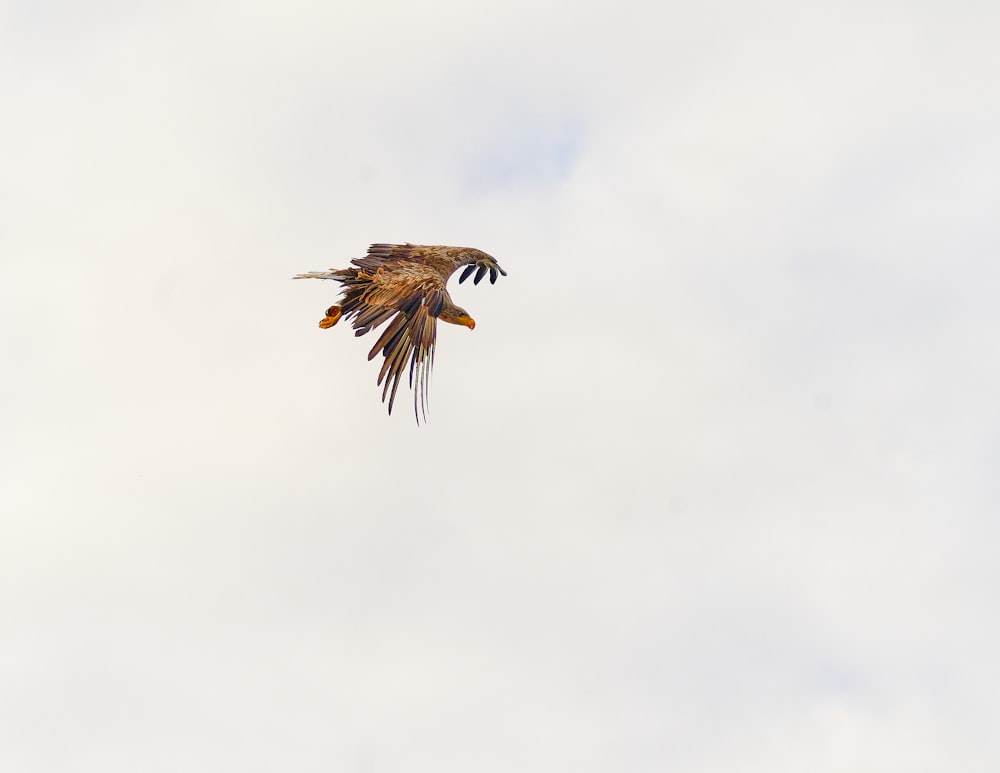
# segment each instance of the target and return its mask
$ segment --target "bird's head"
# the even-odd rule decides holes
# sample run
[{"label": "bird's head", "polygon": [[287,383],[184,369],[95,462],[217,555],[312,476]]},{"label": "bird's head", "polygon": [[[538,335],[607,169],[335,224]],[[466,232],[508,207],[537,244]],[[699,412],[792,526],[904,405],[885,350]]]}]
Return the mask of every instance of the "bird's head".
[{"label": "bird's head", "polygon": [[452,307],[443,309],[439,316],[442,321],[452,324],[466,326],[471,330],[475,328],[475,320],[463,309],[456,306],[450,306]]}]

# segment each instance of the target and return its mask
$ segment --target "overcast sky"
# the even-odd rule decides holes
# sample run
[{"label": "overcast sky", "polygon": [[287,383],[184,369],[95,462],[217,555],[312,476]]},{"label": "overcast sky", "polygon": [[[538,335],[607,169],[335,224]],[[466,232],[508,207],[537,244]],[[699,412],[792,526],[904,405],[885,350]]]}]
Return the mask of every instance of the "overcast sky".
[{"label": "overcast sky", "polygon": [[[563,2],[49,2],[9,0],[0,4],[0,767],[3,771],[476,773],[993,772],[1000,768],[1000,571],[994,554],[1000,537],[1000,11],[990,2]],[[407,393],[387,417],[365,339],[316,326],[338,291],[333,283],[289,281],[293,273],[344,266],[375,241],[478,246],[510,272],[494,286],[451,283],[453,297],[479,324],[440,329],[428,424],[416,427]]]}]

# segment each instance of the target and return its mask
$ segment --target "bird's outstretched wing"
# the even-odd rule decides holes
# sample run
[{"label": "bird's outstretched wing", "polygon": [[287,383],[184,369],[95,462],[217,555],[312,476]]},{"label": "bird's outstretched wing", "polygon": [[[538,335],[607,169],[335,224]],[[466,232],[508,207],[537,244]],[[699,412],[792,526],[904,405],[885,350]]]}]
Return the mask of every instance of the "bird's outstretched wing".
[{"label": "bird's outstretched wing", "polygon": [[499,275],[507,276],[507,272],[499,266],[493,258],[485,255],[483,259],[468,264],[462,273],[459,278],[459,284],[463,283],[472,273],[475,269],[476,273],[473,284],[478,285],[488,271],[490,275],[490,283],[495,284]]},{"label": "bird's outstretched wing", "polygon": [[[444,304],[444,292],[436,288],[427,291],[417,288],[408,295],[369,353],[368,360],[372,359],[381,352],[384,358],[377,384],[383,386],[383,403],[388,395],[388,409],[391,413],[397,389],[405,371],[409,371],[409,384],[414,394],[414,410],[418,424],[422,415],[426,422],[429,377],[433,364],[436,339],[437,317]],[[358,335],[368,331],[369,327],[365,326],[355,331]],[[378,313],[379,318],[383,316],[383,311]],[[358,320],[364,316],[363,311]]]}]

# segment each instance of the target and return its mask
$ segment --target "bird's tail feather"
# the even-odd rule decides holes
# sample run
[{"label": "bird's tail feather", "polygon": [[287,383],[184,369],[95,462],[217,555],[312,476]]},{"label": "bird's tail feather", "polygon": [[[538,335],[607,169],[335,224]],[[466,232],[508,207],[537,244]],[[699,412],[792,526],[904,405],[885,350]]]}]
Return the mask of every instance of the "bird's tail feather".
[{"label": "bird's tail feather", "polygon": [[311,278],[322,279],[339,279],[338,272],[331,270],[332,271],[320,272],[308,272],[294,276],[293,279]]}]

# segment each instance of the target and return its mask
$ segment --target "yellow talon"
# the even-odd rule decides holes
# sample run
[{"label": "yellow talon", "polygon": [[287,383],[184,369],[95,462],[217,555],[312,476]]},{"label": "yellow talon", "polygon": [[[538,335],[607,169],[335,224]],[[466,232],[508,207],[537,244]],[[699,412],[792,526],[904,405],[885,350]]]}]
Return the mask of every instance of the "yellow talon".
[{"label": "yellow talon", "polygon": [[325,318],[319,322],[319,327],[322,329],[327,329],[336,325],[340,318],[342,313],[341,307],[337,306],[332,306],[327,309]]}]

